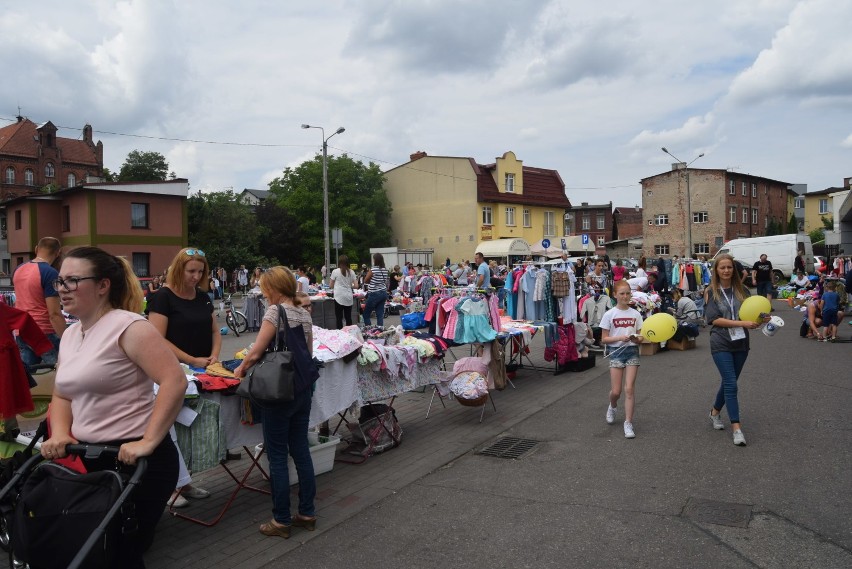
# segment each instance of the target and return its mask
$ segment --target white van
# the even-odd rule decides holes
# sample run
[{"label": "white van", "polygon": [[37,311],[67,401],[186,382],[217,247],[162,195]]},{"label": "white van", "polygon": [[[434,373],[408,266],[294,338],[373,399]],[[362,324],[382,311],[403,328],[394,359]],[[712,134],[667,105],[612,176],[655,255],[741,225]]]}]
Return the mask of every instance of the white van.
[{"label": "white van", "polygon": [[808,235],[787,234],[780,235],[750,238],[739,238],[728,241],[716,254],[714,258],[726,253],[731,255],[738,261],[751,273],[751,268],[759,259],[761,254],[766,254],[773,267],[774,276],[773,280],[775,284],[788,280],[795,271],[794,266],[795,258],[799,251],[804,251],[806,271],[810,273],[814,272],[812,244]]}]

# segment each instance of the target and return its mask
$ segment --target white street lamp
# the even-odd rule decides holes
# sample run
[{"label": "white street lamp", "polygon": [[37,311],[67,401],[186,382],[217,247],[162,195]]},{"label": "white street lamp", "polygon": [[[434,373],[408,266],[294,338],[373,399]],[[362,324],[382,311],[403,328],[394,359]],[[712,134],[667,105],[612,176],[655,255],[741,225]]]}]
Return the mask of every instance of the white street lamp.
[{"label": "white street lamp", "polygon": [[331,272],[330,261],[330,239],[329,216],[328,193],[327,154],[328,140],[337,134],[341,134],[345,131],[345,127],[340,127],[326,139],[323,127],[302,124],[300,128],[305,129],[315,128],[321,130],[322,144],[323,188],[323,220],[324,242],[324,261],[326,269],[326,274],[324,278],[324,284],[328,284],[329,276]]},{"label": "white street lamp", "polygon": [[704,153],[700,154],[690,162],[686,163],[682,161],[667,150],[666,147],[662,147],[661,150],[676,160],[680,164],[685,164],[686,189],[687,201],[687,216],[686,220],[687,224],[687,252],[688,258],[693,258],[694,254],[692,240],[692,219],[691,202],[690,181],[689,166],[704,155]]}]

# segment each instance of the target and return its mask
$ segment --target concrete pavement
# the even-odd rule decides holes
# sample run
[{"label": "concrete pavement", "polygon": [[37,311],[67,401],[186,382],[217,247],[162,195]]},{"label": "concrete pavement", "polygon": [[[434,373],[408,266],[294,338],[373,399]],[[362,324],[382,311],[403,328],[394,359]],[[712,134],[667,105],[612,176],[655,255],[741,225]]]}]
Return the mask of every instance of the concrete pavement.
[{"label": "concrete pavement", "polygon": [[[703,330],[696,350],[643,357],[637,387],[636,440],[625,440],[620,421],[611,427],[604,420],[609,384],[607,361],[600,359],[596,368],[582,373],[553,376],[549,370],[520,369],[515,388],[494,394],[498,412],[489,409],[480,425],[479,411],[451,402],[424,418],[430,393],[408,393],[395,406],[405,434],[400,447],[356,465],[337,463],[332,472],[318,476],[318,531],[295,529],[290,540],[260,536],[256,526],[270,517],[270,497],[241,491],[232,509],[217,527],[205,528],[178,519],[164,518],[147,561],[149,567],[354,567],[359,566],[450,567],[852,567],[852,451],[848,411],[852,396],[852,345],[819,343],[798,338],[799,314],[776,301],[777,313],[788,323],[772,339],[752,332],[752,351],[740,382],[741,415],[748,447],[733,447],[730,428],[714,432],[707,417],[719,380],[709,352],[707,330]],[[194,501],[186,513],[205,515],[220,507],[233,484],[219,469],[196,475],[197,483],[215,492],[209,500]],[[540,441],[530,454],[514,461],[475,454],[501,434]],[[723,503],[694,508],[698,499],[750,506],[746,528],[703,522],[696,513],[713,514],[718,522],[737,518]],[[223,357],[254,338],[227,336]],[[543,366],[543,337],[532,344],[533,361]],[[849,338],[852,328],[844,322],[842,336]],[[232,462],[238,470],[249,461]]]}]

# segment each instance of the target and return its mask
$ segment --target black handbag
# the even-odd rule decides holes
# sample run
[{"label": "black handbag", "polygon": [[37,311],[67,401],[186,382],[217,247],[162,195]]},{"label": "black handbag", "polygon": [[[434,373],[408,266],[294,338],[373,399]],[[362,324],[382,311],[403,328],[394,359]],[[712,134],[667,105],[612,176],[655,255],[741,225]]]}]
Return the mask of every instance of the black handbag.
[{"label": "black handbag", "polygon": [[[290,328],[284,307],[279,304],[276,338],[274,346],[264,354],[260,360],[249,369],[236,390],[237,395],[247,398],[253,403],[262,407],[293,401],[295,395],[296,369],[293,352],[289,350],[286,340],[286,333]],[[284,326],[282,334],[282,321]]]}]

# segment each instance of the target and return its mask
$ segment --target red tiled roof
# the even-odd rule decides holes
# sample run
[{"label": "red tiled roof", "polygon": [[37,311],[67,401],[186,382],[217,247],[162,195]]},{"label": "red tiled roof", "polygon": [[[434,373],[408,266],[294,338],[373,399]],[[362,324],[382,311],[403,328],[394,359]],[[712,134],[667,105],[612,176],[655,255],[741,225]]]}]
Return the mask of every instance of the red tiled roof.
[{"label": "red tiled roof", "polygon": [[[38,138],[37,125],[28,119],[0,128],[0,154],[12,155],[21,157],[32,158],[38,158]],[[61,151],[62,162],[99,166],[98,158],[94,147],[88,145],[85,141],[66,138],[56,137],[57,148]]]},{"label": "red tiled roof", "polygon": [[481,202],[515,203],[529,205],[548,206],[560,208],[570,208],[571,204],[565,193],[564,184],[556,170],[529,167],[523,166],[523,194],[503,193],[499,192],[492,173],[496,166],[494,164],[484,165],[475,164],[471,159],[472,166],[477,176],[477,199]]}]

